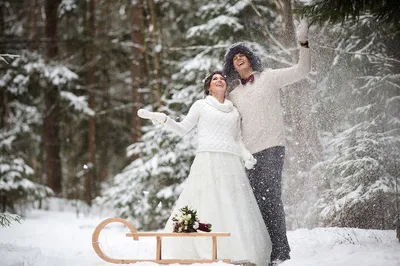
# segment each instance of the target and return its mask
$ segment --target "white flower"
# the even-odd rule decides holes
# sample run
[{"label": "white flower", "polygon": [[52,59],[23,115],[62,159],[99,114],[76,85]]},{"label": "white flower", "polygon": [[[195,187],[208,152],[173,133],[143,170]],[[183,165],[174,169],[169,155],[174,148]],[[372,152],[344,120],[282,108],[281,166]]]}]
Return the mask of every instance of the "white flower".
[{"label": "white flower", "polygon": [[199,227],[199,223],[198,222],[194,222],[193,227],[193,229],[197,230]]},{"label": "white flower", "polygon": [[180,223],[184,220],[183,219],[181,215],[177,214],[175,214],[174,216],[174,220],[175,218],[177,222]]}]

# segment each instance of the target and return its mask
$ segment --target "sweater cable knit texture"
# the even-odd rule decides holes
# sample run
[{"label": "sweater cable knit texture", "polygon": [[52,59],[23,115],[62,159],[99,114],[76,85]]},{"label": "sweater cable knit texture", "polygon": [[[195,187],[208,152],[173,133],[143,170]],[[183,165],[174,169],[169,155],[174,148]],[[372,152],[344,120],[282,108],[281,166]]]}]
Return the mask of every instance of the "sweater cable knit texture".
[{"label": "sweater cable knit texture", "polygon": [[244,147],[241,140],[240,123],[240,117],[239,113],[232,103],[232,102],[226,99],[223,104],[219,103],[213,96],[207,96],[206,99],[202,99],[195,102],[191,107],[187,115],[181,122],[177,122],[168,117],[165,126],[169,129],[180,135],[184,135],[186,134],[197,125],[198,145],[197,152],[224,152],[242,156],[241,145]]},{"label": "sweater cable knit texture", "polygon": [[244,145],[253,154],[274,146],[284,146],[284,128],[283,113],[280,102],[279,89],[302,79],[309,73],[311,66],[311,62],[309,49],[301,47],[300,50],[300,56],[298,64],[288,68],[278,69],[266,69],[260,73],[254,73],[254,82],[245,84],[245,85],[240,84],[229,94],[229,98],[237,108],[242,118],[242,132]]}]

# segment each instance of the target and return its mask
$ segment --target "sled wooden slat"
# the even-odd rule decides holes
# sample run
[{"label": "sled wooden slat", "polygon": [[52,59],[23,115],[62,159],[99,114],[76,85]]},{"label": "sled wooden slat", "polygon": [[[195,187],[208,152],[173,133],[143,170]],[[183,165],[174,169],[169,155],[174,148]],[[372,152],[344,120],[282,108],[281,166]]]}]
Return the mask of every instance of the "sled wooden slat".
[{"label": "sled wooden slat", "polygon": [[[184,264],[203,263],[212,263],[218,261],[222,261],[226,263],[231,263],[231,260],[229,259],[220,259],[216,260],[212,259],[199,259],[195,260],[189,259],[164,259],[157,261],[153,261],[159,264],[176,264],[174,263]],[[150,261],[152,260],[147,260]]]},{"label": "sled wooden slat", "polygon": [[216,236],[213,236],[212,239],[212,259],[216,259],[217,257],[217,241]]},{"label": "sled wooden slat", "polygon": [[212,236],[219,237],[226,237],[230,236],[230,233],[220,232],[210,233],[212,232],[206,233],[171,233],[159,232],[161,233],[153,232],[142,232],[140,233],[126,233],[127,238],[128,237],[154,237],[158,236],[165,237],[214,237]]},{"label": "sled wooden slat", "polygon": [[[210,263],[218,261],[222,261],[230,264],[231,260],[229,259],[217,259],[217,237],[229,237],[230,233],[223,232],[207,233],[184,233],[146,232],[138,233],[133,225],[127,221],[123,219],[119,218],[108,218],[99,224],[96,228],[92,236],[92,244],[95,251],[99,257],[106,261],[111,263],[122,264],[131,264],[139,262],[154,262],[160,264],[170,264],[177,263],[182,264],[205,263]],[[115,222],[119,222],[124,224],[130,229],[131,233],[126,233],[126,237],[132,237],[135,241],[139,240],[139,237],[156,237],[156,256],[155,260],[143,259],[119,259],[111,258],[104,254],[100,247],[98,239],[101,231],[106,225]],[[162,237],[212,237],[212,259],[162,259]]]},{"label": "sled wooden slat", "polygon": [[156,254],[156,258],[157,260],[161,260],[162,243],[161,237],[159,236],[156,237],[157,241]]}]

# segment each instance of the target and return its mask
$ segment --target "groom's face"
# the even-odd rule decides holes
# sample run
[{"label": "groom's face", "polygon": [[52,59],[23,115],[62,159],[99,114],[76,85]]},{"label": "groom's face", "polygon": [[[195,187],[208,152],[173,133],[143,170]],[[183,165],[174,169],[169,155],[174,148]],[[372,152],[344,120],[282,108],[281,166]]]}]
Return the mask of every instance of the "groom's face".
[{"label": "groom's face", "polygon": [[245,71],[247,71],[251,69],[251,65],[249,59],[244,54],[240,53],[237,53],[233,58],[233,64],[235,69],[239,74]]}]

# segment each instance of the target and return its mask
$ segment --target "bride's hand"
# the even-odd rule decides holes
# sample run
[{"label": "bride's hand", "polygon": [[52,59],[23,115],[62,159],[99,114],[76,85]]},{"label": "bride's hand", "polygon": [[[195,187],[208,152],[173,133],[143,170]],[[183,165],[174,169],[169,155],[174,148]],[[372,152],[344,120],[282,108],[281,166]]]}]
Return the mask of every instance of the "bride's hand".
[{"label": "bride's hand", "polygon": [[257,161],[253,156],[252,157],[247,159],[244,163],[246,169],[251,169],[256,165]]},{"label": "bride's hand", "polygon": [[153,121],[156,121],[161,123],[165,123],[167,119],[167,115],[163,113],[157,112],[151,112],[147,110],[143,109],[139,109],[137,112],[137,115],[142,118],[145,119],[149,119]]}]

